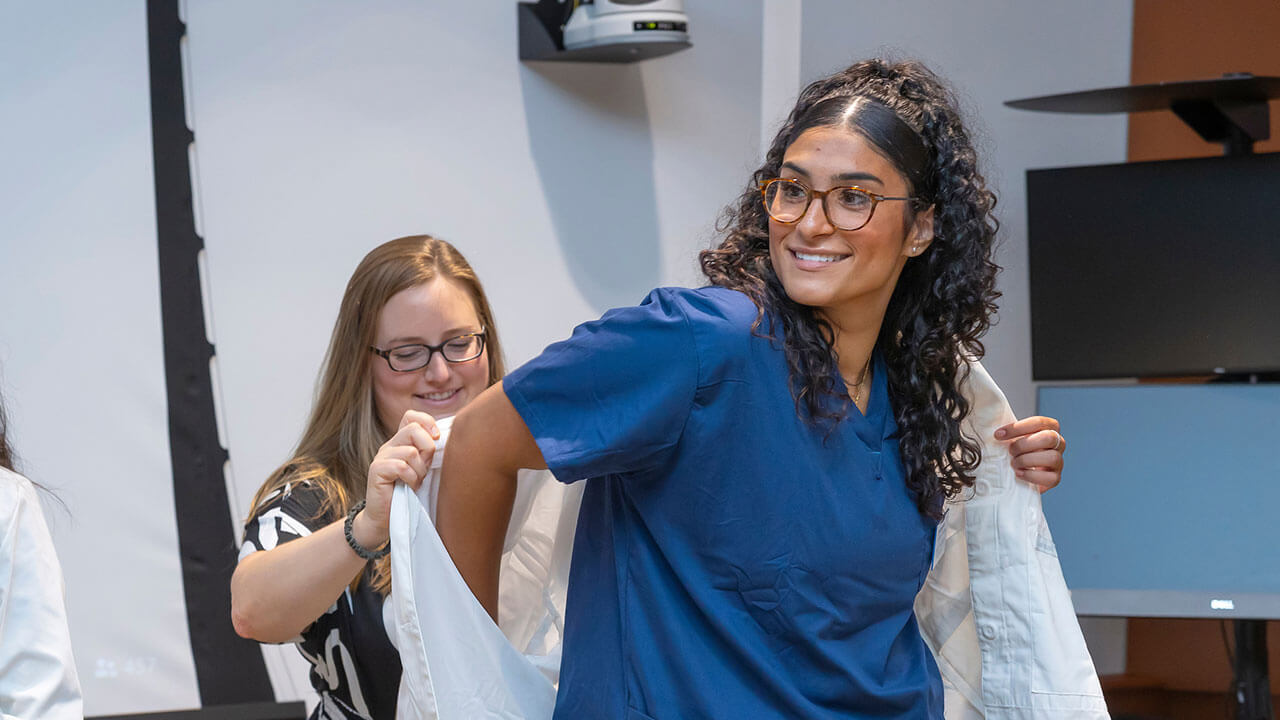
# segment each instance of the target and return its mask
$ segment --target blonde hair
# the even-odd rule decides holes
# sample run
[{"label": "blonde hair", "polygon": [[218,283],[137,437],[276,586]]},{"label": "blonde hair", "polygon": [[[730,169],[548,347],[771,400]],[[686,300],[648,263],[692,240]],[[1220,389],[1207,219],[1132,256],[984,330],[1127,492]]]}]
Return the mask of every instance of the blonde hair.
[{"label": "blonde hair", "polygon": [[[461,253],[449,243],[426,234],[394,239],[371,250],[355,269],[346,287],[320,374],[310,415],[292,458],[269,476],[253,498],[250,521],[272,494],[289,483],[312,481],[322,490],[323,498],[316,517],[340,517],[364,497],[368,469],[380,446],[388,440],[394,428],[382,428],[378,420],[369,369],[374,357],[369,348],[373,343],[379,314],[389,299],[397,293],[442,277],[456,283],[469,294],[480,322],[485,328],[489,367],[488,386],[498,382],[505,373],[501,344],[493,313],[478,277]],[[390,556],[374,562],[373,588],[384,595],[390,590]]]}]

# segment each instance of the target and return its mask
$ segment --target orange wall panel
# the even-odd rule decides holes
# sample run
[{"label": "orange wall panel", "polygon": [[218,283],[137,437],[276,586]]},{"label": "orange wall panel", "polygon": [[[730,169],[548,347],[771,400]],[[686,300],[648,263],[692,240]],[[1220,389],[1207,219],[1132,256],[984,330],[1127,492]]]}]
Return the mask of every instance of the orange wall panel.
[{"label": "orange wall panel", "polygon": [[[1133,84],[1211,79],[1230,72],[1249,72],[1258,76],[1280,76],[1280,0],[1135,0],[1131,79]],[[1128,155],[1130,161],[1138,161],[1221,155],[1221,145],[1204,141],[1170,111],[1134,113],[1129,118]],[[1255,152],[1280,152],[1280,100],[1270,101],[1271,138],[1255,145]]]}]

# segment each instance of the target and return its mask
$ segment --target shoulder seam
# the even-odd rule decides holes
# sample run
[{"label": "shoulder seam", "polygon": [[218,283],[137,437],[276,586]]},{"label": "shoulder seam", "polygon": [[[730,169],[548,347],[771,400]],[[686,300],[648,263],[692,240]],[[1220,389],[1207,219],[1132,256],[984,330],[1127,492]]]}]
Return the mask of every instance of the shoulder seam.
[{"label": "shoulder seam", "polygon": [[698,391],[704,387],[704,368],[702,354],[698,345],[697,336],[687,313],[684,300],[672,293],[673,305],[680,314],[694,354],[696,369],[694,386],[689,396],[687,406],[680,429],[676,436],[676,444],[683,436],[693,412],[693,407],[698,395]]}]

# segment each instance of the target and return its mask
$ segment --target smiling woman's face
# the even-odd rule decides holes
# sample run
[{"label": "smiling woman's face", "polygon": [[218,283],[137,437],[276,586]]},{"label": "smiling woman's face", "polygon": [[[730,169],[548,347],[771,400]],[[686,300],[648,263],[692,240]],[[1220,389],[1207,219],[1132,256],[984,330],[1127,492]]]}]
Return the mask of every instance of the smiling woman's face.
[{"label": "smiling woman's face", "polygon": [[[377,417],[386,432],[394,434],[404,413],[410,409],[426,412],[436,418],[448,417],[456,413],[487,387],[489,372],[488,347],[478,358],[460,363],[447,363],[439,352],[434,353],[426,367],[408,372],[394,372],[383,358],[373,357],[370,368]],[[443,278],[436,278],[424,284],[408,288],[392,296],[379,312],[374,344],[382,350],[408,344],[436,345],[458,336],[483,330],[472,299],[461,285]]]},{"label": "smiling woman's face", "polygon": [[[803,216],[791,225],[769,219],[770,259],[787,295],[797,303],[816,308],[833,323],[849,313],[874,309],[883,314],[907,258],[923,253],[932,237],[932,211],[920,212],[912,223],[908,223],[909,204],[905,201],[884,201],[877,205],[869,222],[857,230],[845,231],[833,227],[823,211],[822,202],[815,198]],[[898,170],[861,135],[841,127],[819,127],[806,130],[786,149],[779,177],[797,180],[813,190],[822,191],[839,186],[855,186],[883,196],[908,196],[908,183]]]}]

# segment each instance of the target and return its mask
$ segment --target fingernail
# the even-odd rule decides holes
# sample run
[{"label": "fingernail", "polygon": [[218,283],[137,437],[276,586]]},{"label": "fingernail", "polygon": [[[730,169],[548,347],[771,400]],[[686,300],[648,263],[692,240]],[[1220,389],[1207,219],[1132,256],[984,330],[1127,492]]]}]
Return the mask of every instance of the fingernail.
[{"label": "fingernail", "polygon": [[1023,478],[1025,475],[1025,471],[1021,470],[1015,470],[1015,475],[1020,478]]},{"label": "fingernail", "polygon": [[1007,432],[1004,428],[996,429],[995,436],[998,439],[1004,439],[1007,434]]}]

